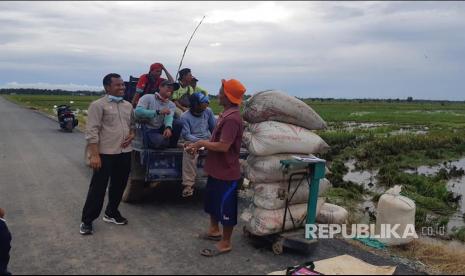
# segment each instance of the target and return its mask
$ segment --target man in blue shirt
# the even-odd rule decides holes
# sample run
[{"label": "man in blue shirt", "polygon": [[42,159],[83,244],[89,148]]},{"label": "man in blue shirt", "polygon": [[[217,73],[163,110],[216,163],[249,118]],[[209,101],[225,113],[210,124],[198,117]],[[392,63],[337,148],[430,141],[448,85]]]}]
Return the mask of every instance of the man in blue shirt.
[{"label": "man in blue shirt", "polygon": [[0,275],[12,275],[8,272],[7,268],[9,261],[10,258],[9,254],[11,247],[11,242],[12,238],[7,226],[5,219],[4,221],[4,217],[5,213],[4,210],[0,208]]},{"label": "man in blue shirt", "polygon": [[[209,97],[200,92],[196,92],[189,97],[190,105],[190,109],[180,116],[183,124],[182,136],[186,142],[186,145],[197,142],[201,140],[210,140],[213,131],[216,125],[216,119],[212,110],[208,108],[209,104]],[[184,188],[183,193],[183,197],[187,198],[193,196],[195,182],[197,175],[197,170],[198,154],[193,156],[185,151],[183,157],[183,184]]]}]

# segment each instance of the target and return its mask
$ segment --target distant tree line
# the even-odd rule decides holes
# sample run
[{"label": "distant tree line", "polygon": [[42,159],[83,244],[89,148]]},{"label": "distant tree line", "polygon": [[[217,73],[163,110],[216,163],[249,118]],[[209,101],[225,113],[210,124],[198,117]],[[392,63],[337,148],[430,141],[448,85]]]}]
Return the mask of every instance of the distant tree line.
[{"label": "distant tree line", "polygon": [[20,88],[8,88],[4,89],[0,89],[0,94],[8,94],[25,95],[23,94],[32,95],[63,95],[84,96],[92,96],[101,95],[105,92],[103,91],[70,91],[57,89],[53,90],[47,89],[40,89]]},{"label": "distant tree line", "polygon": [[392,103],[438,103],[442,104],[451,103],[465,103],[465,101],[460,101],[438,100],[429,100],[413,99],[413,97],[409,97],[406,99],[399,99],[401,98],[393,99],[371,99],[367,98],[363,99],[347,99],[325,98],[298,98],[301,100],[308,102],[312,101],[315,102],[348,102],[355,103],[353,102],[363,103],[367,103],[371,102],[375,103],[377,102]]}]

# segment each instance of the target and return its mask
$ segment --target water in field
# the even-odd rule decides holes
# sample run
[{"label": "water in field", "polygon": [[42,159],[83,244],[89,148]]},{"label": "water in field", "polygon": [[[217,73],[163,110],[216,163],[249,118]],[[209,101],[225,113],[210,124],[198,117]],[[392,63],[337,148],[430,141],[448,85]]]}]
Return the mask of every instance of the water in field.
[{"label": "water in field", "polygon": [[409,134],[422,135],[426,135],[430,132],[429,131],[427,128],[423,129],[417,129],[405,128],[401,128],[401,129],[394,131],[390,132],[390,135],[402,135]]},{"label": "water in field", "polygon": [[[355,165],[357,160],[350,160],[345,164],[349,171],[344,177],[344,181],[349,181],[361,185],[368,190],[380,194],[384,193],[386,189],[378,186],[377,175],[379,170],[369,171],[357,171]],[[453,215],[450,219],[449,230],[451,230],[465,226],[464,216],[465,212],[465,176],[452,179],[448,182],[448,189],[457,196],[461,196],[460,201],[460,207],[456,214]],[[457,161],[449,162],[435,166],[422,166],[414,170],[406,170],[407,173],[429,176],[437,175],[442,168],[451,168],[455,166],[457,169],[465,168],[465,158]],[[370,203],[369,199],[364,199],[364,203],[360,207],[365,211],[372,211],[375,209],[375,205]]]},{"label": "water in field", "polygon": [[[461,196],[460,206],[460,210],[452,217],[448,227],[451,229],[455,227],[461,227],[465,226],[464,216],[465,212],[465,176],[461,177],[455,178],[448,181],[448,189],[452,192],[457,196]],[[465,157],[463,159],[451,162],[447,162],[436,166],[422,166],[415,170],[409,170],[405,172],[412,173],[417,173],[421,175],[432,176],[437,175],[442,168],[449,169],[453,167],[460,169],[465,169]]]},{"label": "water in field", "polygon": [[359,129],[374,129],[385,126],[389,126],[389,124],[381,123],[368,123],[350,122],[344,122],[344,129],[347,131],[353,131]]},{"label": "water in field", "polygon": [[347,182],[352,182],[363,186],[366,190],[371,191],[377,193],[383,193],[385,190],[378,186],[378,179],[377,181],[378,170],[370,171],[357,171],[355,165],[357,160],[350,160],[344,164],[350,171],[344,176],[343,180]]}]

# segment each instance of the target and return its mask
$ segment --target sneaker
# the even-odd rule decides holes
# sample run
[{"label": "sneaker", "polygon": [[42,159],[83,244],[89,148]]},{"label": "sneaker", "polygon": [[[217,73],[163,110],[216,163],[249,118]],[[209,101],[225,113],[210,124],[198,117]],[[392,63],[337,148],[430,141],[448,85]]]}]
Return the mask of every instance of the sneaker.
[{"label": "sneaker", "polygon": [[80,234],[83,235],[92,235],[93,233],[93,228],[92,224],[89,224],[81,223],[80,228]]},{"label": "sneaker", "polygon": [[108,223],[112,223],[118,225],[124,225],[128,224],[128,220],[122,216],[120,215],[122,214],[118,214],[115,216],[109,216],[105,214],[103,218],[103,221]]}]

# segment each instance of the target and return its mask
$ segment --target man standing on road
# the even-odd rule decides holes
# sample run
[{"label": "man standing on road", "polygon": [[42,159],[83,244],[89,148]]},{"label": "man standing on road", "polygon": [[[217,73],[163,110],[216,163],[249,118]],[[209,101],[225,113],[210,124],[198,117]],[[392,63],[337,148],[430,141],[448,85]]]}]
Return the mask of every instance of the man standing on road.
[{"label": "man standing on road", "polygon": [[[209,102],[209,97],[199,92],[197,92],[190,96],[190,109],[181,116],[181,120],[183,121],[183,128],[182,135],[186,143],[186,148],[189,144],[197,142],[201,140],[209,140],[216,125],[216,119],[212,110],[208,108]],[[186,152],[183,153],[182,172],[183,183],[184,189],[182,195],[184,198],[193,197],[195,181],[197,177],[197,164],[199,155],[197,154],[193,156]]]},{"label": "man standing on road", "polygon": [[[220,117],[210,141],[202,140],[186,148],[191,154],[195,154],[199,149],[204,148],[209,151],[207,157],[204,169],[209,176],[206,191],[205,211],[210,215],[210,229],[203,237],[210,240],[219,240],[215,247],[203,250],[201,254],[207,257],[212,257],[227,253],[229,253],[232,249],[231,239],[234,227],[237,225],[238,205],[237,191],[241,173],[239,161],[243,130],[243,122],[241,116],[239,107],[242,102],[246,89],[238,80],[233,79],[229,80],[222,80],[222,85],[219,95],[219,102],[224,107],[224,111]],[[220,232],[219,223],[223,224],[223,233]]]},{"label": "man standing on road", "polygon": [[12,238],[4,218],[5,214],[4,210],[0,208],[0,275],[11,275],[8,271],[7,267],[10,259],[9,253],[11,249],[11,242]]},{"label": "man standing on road", "polygon": [[103,85],[107,94],[106,96],[92,103],[89,108],[86,132],[86,138],[90,155],[90,166],[94,171],[86,201],[82,214],[82,223],[80,229],[81,235],[89,235],[93,233],[93,221],[99,217],[102,209],[109,180],[110,180],[109,195],[109,202],[103,218],[104,222],[113,223],[119,225],[124,225],[129,222],[120,214],[118,208],[128,181],[131,165],[131,154],[132,150],[131,143],[135,136],[135,131],[133,109],[131,104],[123,100],[125,85],[120,75],[116,74],[108,74],[103,80]]}]

